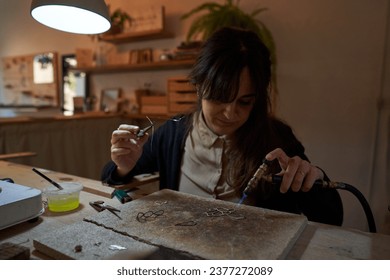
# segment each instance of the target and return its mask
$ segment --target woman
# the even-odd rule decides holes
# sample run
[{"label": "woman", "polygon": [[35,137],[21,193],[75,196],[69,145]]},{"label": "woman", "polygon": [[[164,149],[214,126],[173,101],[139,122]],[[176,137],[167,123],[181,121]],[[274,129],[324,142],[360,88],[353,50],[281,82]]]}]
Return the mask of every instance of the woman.
[{"label": "woman", "polygon": [[103,169],[102,180],[110,184],[121,184],[129,182],[134,175],[158,171],[160,175],[160,188],[168,188],[198,195],[236,202],[241,198],[244,189],[264,158],[271,162],[270,171],[284,176],[279,189],[262,181],[245,203],[257,206],[287,212],[303,214],[313,221],[337,225],[342,225],[343,211],[340,196],[336,190],[322,189],[312,189],[313,182],[318,179],[329,180],[322,170],[310,164],[304,153],[304,148],[294,135],[290,127],[274,117],[270,114],[269,93],[271,67],[269,51],[254,32],[233,28],[222,28],[206,41],[189,76],[191,83],[196,87],[198,96],[198,107],[195,112],[168,121],[157,130],[152,137],[137,138],[138,126],[122,125],[113,132],[111,140],[111,161]]}]

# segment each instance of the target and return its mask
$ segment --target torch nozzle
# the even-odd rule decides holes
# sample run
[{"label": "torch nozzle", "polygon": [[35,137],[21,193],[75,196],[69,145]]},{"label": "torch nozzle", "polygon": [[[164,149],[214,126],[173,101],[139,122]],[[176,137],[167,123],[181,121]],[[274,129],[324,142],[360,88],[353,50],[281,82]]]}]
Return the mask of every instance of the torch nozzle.
[{"label": "torch nozzle", "polygon": [[263,162],[256,171],[253,176],[249,181],[243,193],[246,195],[250,194],[256,187],[260,179],[262,179],[268,171],[268,168],[270,161],[264,159]]}]

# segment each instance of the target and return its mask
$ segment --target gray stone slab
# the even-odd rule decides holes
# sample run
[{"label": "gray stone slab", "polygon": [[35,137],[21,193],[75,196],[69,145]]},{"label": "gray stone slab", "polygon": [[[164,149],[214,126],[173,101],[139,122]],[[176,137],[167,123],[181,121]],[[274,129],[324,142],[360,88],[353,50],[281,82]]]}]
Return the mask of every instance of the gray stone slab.
[{"label": "gray stone slab", "polygon": [[74,224],[62,227],[37,238],[33,239],[33,244],[36,250],[51,258],[64,260],[69,259],[91,260],[100,259],[115,259],[119,258],[134,259],[142,259],[155,253],[159,248],[135,240],[125,235],[122,235],[115,232],[88,222],[79,222]]},{"label": "gray stone slab", "polygon": [[304,216],[275,211],[217,200],[204,198],[169,190],[163,190],[122,205],[120,214],[121,220],[108,211],[101,212],[94,216],[85,218],[86,221],[122,235],[130,237],[137,241],[162,248],[168,248],[195,259],[283,259],[286,255],[307,224],[307,220]]}]

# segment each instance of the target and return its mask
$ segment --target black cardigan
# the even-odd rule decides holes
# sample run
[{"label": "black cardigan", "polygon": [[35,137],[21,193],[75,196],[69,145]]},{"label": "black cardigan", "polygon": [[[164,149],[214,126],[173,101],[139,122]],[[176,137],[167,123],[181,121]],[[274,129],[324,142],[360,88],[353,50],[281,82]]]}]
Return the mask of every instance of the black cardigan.
[{"label": "black cardigan", "polygon": [[[104,167],[101,176],[101,180],[106,183],[113,185],[124,184],[129,182],[135,175],[147,173],[159,172],[160,178],[160,189],[168,188],[175,190],[179,190],[179,178],[181,162],[184,146],[188,118],[184,117],[183,118],[170,120],[157,129],[144,146],[143,154],[132,171],[122,178],[115,177],[116,164],[110,160]],[[291,190],[284,194],[280,193],[278,188],[273,188],[273,191],[266,197],[256,196],[256,206],[281,211],[306,215],[308,219],[312,221],[336,225],[341,225],[343,220],[343,211],[342,202],[337,190],[329,189],[314,188],[308,192],[293,192]],[[289,156],[297,155],[306,160],[307,158],[304,153],[304,148],[294,135],[290,127],[279,121],[274,120],[273,124],[280,139],[285,143],[282,147]]]}]

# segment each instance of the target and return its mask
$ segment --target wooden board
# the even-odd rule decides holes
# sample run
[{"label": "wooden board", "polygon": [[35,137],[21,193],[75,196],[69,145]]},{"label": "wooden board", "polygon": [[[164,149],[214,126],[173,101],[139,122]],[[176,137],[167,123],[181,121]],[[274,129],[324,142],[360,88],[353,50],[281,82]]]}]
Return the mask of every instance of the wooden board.
[{"label": "wooden board", "polygon": [[[168,248],[178,253],[177,258],[184,255],[194,259],[284,259],[287,254],[307,224],[307,219],[303,216],[269,210],[212,199],[209,199],[168,190],[163,190],[120,206],[120,220],[107,210],[90,217],[85,218],[84,222],[95,225],[100,231],[103,227],[107,232],[114,232],[143,243],[161,248]],[[51,236],[42,238],[38,241],[55,250],[62,251],[61,239]],[[65,229],[63,239],[73,238],[78,235]],[[218,213],[218,211],[226,214],[207,216]],[[97,231],[90,231],[96,237]]]}]

